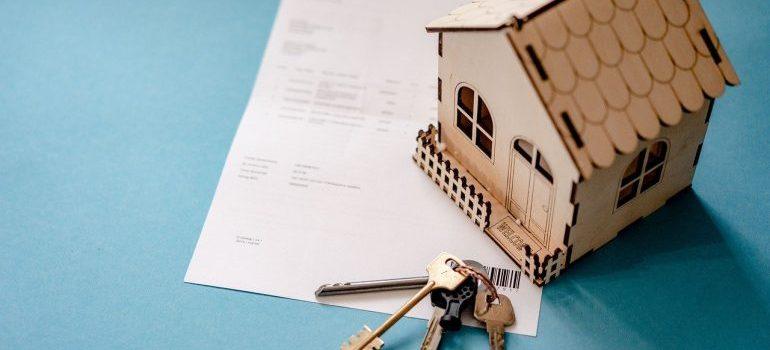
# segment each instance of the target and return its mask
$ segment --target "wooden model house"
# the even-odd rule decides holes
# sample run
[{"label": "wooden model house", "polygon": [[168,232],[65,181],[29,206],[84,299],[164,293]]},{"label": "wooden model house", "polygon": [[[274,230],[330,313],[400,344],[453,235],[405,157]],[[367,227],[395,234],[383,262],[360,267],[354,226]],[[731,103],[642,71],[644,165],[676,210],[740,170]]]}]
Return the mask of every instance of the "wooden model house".
[{"label": "wooden model house", "polygon": [[660,208],[668,199],[691,184],[715,99],[725,91],[725,84],[736,85],[740,82],[698,0],[482,0],[463,6],[427,25],[428,32],[438,32],[438,126],[419,133],[414,160],[453,201],[523,269],[524,273],[538,285],[546,284],[576,259],[612,240],[622,228]]}]

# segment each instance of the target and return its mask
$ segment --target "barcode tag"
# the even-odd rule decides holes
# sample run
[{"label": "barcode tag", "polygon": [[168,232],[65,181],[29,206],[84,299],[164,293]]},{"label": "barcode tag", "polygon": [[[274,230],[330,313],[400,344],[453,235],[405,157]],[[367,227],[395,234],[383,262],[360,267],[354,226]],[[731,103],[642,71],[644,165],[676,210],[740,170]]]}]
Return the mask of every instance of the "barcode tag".
[{"label": "barcode tag", "polygon": [[485,269],[491,281],[496,287],[503,288],[519,289],[521,277],[521,271],[517,270],[506,269],[497,267],[492,267],[484,266],[484,270]]}]

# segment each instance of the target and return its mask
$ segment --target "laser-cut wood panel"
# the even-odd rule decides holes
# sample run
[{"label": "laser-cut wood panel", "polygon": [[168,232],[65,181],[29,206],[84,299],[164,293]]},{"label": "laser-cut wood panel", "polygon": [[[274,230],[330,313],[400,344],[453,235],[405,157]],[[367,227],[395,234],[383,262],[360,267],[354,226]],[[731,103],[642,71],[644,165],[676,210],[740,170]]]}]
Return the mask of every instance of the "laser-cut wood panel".
[{"label": "laser-cut wood panel", "polygon": [[[611,166],[614,152],[625,154],[634,150],[634,142],[628,140],[630,124],[640,140],[655,138],[661,129],[659,124],[674,126],[682,121],[682,110],[690,112],[700,111],[707,98],[718,98],[724,91],[724,84],[737,84],[739,80],[722,47],[697,0],[645,0],[631,1],[591,0],[566,0],[553,2],[543,13],[522,20],[509,31],[511,40],[529,73],[534,85],[543,97],[555,124],[561,128],[570,127],[561,121],[563,109],[553,105],[561,100],[560,95],[571,95],[579,107],[586,126],[581,128],[578,142],[566,142],[577,165],[587,155],[593,166],[601,168]],[[545,74],[535,74],[530,57],[524,54],[527,44],[536,47],[536,59],[541,61]],[[584,178],[589,178],[591,174],[584,165],[579,167]],[[562,136],[573,137],[569,130],[563,130]],[[618,121],[618,116],[626,116],[627,122]],[[587,147],[578,147],[583,142]]]},{"label": "laser-cut wood panel", "polygon": [[[626,225],[662,206],[669,197],[691,183],[699,147],[703,142],[713,101],[724,93],[726,85],[739,84],[739,79],[698,0],[478,0],[428,24],[427,31],[442,33],[442,56],[439,60],[439,77],[447,89],[438,107],[443,148],[496,199],[491,221],[485,232],[512,257],[535,282],[541,285],[556,276],[563,265],[608,242]],[[472,134],[455,123],[456,86],[469,85],[483,97],[495,122],[494,133],[489,132],[494,152],[479,151]],[[631,184],[619,181],[629,161],[654,153],[647,148],[667,144],[668,163],[641,173]],[[534,156],[518,165],[511,142],[519,137],[528,140],[546,154],[553,171],[539,178]],[[532,240],[513,249],[510,240],[515,235]],[[534,186],[533,177],[543,180]],[[633,194],[620,191],[635,189]]]}]

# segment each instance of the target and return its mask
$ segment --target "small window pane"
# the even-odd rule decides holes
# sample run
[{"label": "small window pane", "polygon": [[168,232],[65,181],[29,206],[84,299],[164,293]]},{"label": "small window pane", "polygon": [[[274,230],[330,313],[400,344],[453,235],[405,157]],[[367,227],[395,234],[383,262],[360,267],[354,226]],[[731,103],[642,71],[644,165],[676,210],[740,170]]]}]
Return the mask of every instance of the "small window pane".
[{"label": "small window pane", "polygon": [[533,147],[530,143],[521,139],[517,139],[514,144],[514,147],[526,160],[530,162],[532,161]]},{"label": "small window pane", "polygon": [[636,194],[639,182],[635,181],[623,188],[622,188],[619,194],[618,200],[617,207],[619,207],[627,203],[636,196]]},{"label": "small window pane", "polygon": [[649,170],[663,162],[666,156],[667,146],[665,142],[660,141],[650,146],[649,153],[645,169]]},{"label": "small window pane", "polygon": [[477,121],[480,127],[485,131],[491,136],[493,136],[493,123],[491,115],[487,107],[481,98],[479,96],[478,102]]},{"label": "small window pane", "polygon": [[474,91],[467,87],[461,87],[458,92],[458,96],[457,101],[459,107],[465,111],[467,115],[471,116],[473,115],[474,101]]},{"label": "small window pane", "polygon": [[537,155],[536,168],[548,181],[552,183],[553,182],[553,178],[551,174],[551,171],[547,163],[543,157],[542,156],[540,152],[539,151]]},{"label": "small window pane", "polygon": [[491,158],[492,154],[492,143],[491,139],[486,136],[486,135],[479,131],[477,131],[476,138],[476,144],[487,156]]},{"label": "small window pane", "polygon": [[473,125],[470,119],[468,119],[458,108],[457,113],[457,120],[456,118],[458,128],[469,138],[472,138],[473,126]]},{"label": "small window pane", "polygon": [[661,178],[662,172],[663,167],[659,167],[649,173],[645,174],[643,179],[641,191],[643,192],[645,191],[659,182]]},{"label": "small window pane", "polygon": [[641,175],[642,166],[642,162],[644,157],[644,150],[632,161],[626,169],[621,182],[621,186],[624,186],[636,179]]}]

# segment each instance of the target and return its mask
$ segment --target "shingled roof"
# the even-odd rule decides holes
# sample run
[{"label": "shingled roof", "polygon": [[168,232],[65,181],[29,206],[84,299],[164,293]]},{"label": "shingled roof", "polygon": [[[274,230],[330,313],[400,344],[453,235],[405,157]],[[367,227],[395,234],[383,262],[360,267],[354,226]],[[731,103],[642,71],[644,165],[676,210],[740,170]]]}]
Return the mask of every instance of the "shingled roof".
[{"label": "shingled roof", "polygon": [[[508,36],[584,178],[589,178],[594,167],[603,168],[611,166],[617,153],[627,154],[636,150],[639,139],[654,139],[659,133],[662,126],[674,126],[682,120],[683,112],[693,112],[701,109],[708,98],[717,98],[725,91],[725,84],[737,85],[739,80],[698,0],[565,0],[552,2],[529,13],[523,18],[509,18]],[[443,24],[440,30],[450,30],[451,26]]]}]

